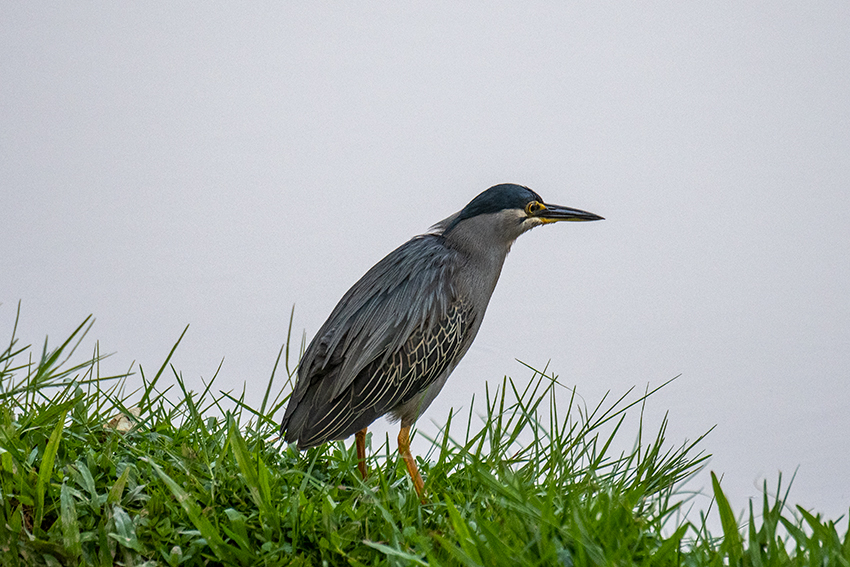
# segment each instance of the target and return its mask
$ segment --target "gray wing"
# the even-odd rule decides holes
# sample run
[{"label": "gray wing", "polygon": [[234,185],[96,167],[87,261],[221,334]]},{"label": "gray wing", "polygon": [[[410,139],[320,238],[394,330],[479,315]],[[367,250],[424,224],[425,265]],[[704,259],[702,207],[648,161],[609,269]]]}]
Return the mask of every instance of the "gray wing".
[{"label": "gray wing", "polygon": [[457,260],[455,252],[446,248],[439,236],[427,235],[415,238],[394,251],[377,264],[347,292],[312,341],[299,366],[298,379],[281,426],[288,442],[297,441],[300,448],[318,445],[328,440],[344,438],[421,392],[462,356],[473,318],[471,306],[456,294],[451,284],[451,275]]}]

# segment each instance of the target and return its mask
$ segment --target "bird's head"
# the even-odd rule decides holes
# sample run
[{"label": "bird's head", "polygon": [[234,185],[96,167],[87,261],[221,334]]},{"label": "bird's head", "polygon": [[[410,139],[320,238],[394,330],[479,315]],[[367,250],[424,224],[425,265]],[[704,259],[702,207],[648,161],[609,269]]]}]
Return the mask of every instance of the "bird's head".
[{"label": "bird's head", "polygon": [[488,189],[477,196],[459,212],[434,227],[442,230],[442,234],[448,236],[454,231],[460,231],[466,229],[481,232],[489,231],[494,236],[504,240],[509,244],[521,234],[537,226],[562,221],[583,221],[604,220],[601,216],[581,210],[558,205],[544,203],[541,197],[529,188],[514,184],[499,184]]}]

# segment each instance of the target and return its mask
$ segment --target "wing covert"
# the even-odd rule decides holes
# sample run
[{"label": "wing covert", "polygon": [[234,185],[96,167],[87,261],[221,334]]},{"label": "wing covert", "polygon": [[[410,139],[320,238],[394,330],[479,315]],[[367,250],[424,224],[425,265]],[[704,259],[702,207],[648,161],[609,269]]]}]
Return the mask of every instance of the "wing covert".
[{"label": "wing covert", "polygon": [[429,386],[459,358],[463,351],[465,340],[471,328],[472,314],[470,306],[462,301],[455,301],[444,319],[429,327],[417,329],[403,346],[387,359],[376,360],[361,372],[352,384],[351,393],[352,408],[355,412],[371,406],[382,414],[407,401]]}]

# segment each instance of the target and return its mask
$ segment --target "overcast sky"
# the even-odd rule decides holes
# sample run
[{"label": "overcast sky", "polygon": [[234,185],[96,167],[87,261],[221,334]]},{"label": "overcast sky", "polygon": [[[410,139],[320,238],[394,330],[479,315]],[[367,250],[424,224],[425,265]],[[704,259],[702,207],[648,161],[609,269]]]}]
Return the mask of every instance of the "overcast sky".
[{"label": "overcast sky", "polygon": [[[310,339],[348,287],[387,252],[462,207],[482,190],[501,181],[528,185],[550,202],[596,212],[607,221],[546,226],[521,237],[508,258],[477,341],[418,427],[432,436],[452,406],[465,409],[506,374],[525,384],[531,373],[514,359],[550,369],[594,406],[609,389],[614,396],[683,375],[649,401],[647,422],[651,431],[669,411],[671,445],[716,428],[702,444],[737,511],[781,472],[787,481],[799,466],[790,500],[835,519],[850,507],[850,6],[835,2],[729,2],[443,3],[242,3],[228,7],[166,2],[81,4],[2,2],[0,17],[0,335],[10,335],[18,301],[23,302],[19,336],[33,344],[64,339],[89,313],[97,318],[85,351],[98,339],[114,374],[136,362],[157,368],[187,323],[191,327],[173,362],[197,390],[224,359],[219,388],[248,389],[248,401],[259,403],[295,304],[294,330]],[[692,487],[707,486],[707,472]]]}]

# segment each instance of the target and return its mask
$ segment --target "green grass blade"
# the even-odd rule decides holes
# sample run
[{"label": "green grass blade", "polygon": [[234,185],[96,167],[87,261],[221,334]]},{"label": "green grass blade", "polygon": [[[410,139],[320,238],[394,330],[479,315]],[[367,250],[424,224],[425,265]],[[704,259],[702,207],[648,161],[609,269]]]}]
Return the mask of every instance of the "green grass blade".
[{"label": "green grass blade", "polygon": [[244,479],[252,499],[257,506],[265,515],[269,515],[270,502],[264,499],[261,493],[259,474],[258,470],[243,438],[239,432],[235,420],[229,417],[228,424],[228,438],[231,450],[237,462],[240,472]]},{"label": "green grass blade", "polygon": [[119,503],[129,476],[130,470],[130,466],[126,466],[118,479],[110,489],[107,498],[107,504]]},{"label": "green grass blade", "polygon": [[428,563],[417,556],[400,550],[380,543],[364,540],[363,543],[368,546],[382,553],[388,557],[392,557],[402,559],[406,565],[419,565],[424,567],[428,567],[429,563]]},{"label": "green grass blade", "polygon": [[711,475],[714,496],[717,504],[724,536],[724,540],[720,548],[729,556],[729,564],[733,565],[737,564],[743,553],[743,546],[741,537],[735,517],[728,500],[723,493],[718,478],[712,470]]},{"label": "green grass blade", "polygon": [[154,390],[156,384],[163,374],[181,341],[182,341],[190,325],[187,325],[171,349],[165,360],[151,381],[147,384],[140,401],[137,407],[145,408],[150,399],[150,395]]},{"label": "green grass blade", "polygon": [[61,488],[60,497],[60,514],[63,544],[70,555],[76,558],[80,556],[82,552],[81,548],[80,537],[76,504],[67,484],[63,483]]},{"label": "green grass blade", "polygon": [[114,540],[124,547],[137,552],[143,551],[137,537],[135,528],[132,519],[122,507],[115,504],[112,508],[112,514],[115,528],[115,532],[109,533],[108,537]]},{"label": "green grass blade", "polygon": [[39,530],[43,520],[44,514],[44,502],[46,489],[53,473],[54,464],[64,426],[67,413],[67,408],[60,415],[56,425],[49,439],[40,465],[36,489],[36,501],[35,528]]}]

